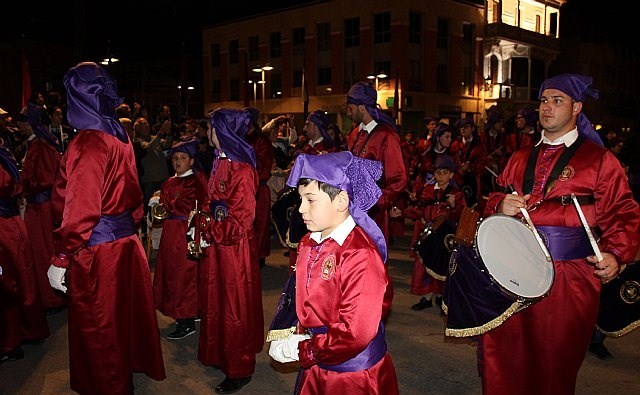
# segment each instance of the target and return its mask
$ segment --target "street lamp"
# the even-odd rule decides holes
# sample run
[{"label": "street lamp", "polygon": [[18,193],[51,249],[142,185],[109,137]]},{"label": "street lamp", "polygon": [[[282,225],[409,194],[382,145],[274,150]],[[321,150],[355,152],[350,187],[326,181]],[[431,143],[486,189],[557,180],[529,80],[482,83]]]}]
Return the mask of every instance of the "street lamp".
[{"label": "street lamp", "polygon": [[254,72],[261,73],[261,80],[257,82],[262,85],[262,111],[264,115],[265,113],[266,104],[265,99],[265,88],[266,82],[265,75],[265,71],[270,71],[274,69],[273,67],[269,65],[264,65],[266,66],[257,66],[251,70]]},{"label": "street lamp", "polygon": [[372,74],[368,75],[367,78],[367,79],[374,80],[375,78],[375,85],[376,91],[379,90],[379,79],[384,79],[388,77],[382,70],[381,72],[376,75]]},{"label": "street lamp", "polygon": [[248,82],[249,84],[253,84],[253,107],[256,108],[257,108],[257,85],[258,81],[249,80]]},{"label": "street lamp", "polygon": [[107,66],[111,64],[119,62],[119,59],[112,56],[111,51],[111,41],[107,39],[107,57],[103,58],[99,63],[103,65]]}]

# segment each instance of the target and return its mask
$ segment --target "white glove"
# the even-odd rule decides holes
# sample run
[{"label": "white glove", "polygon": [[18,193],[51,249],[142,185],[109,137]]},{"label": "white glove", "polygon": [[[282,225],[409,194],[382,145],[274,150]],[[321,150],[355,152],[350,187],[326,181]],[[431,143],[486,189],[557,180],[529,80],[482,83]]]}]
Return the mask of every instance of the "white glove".
[{"label": "white glove", "polygon": [[[186,234],[190,239],[191,240],[195,240],[195,228],[193,227],[191,228],[190,228]],[[204,249],[210,246],[209,242],[208,244],[201,236],[200,241],[200,247]]]},{"label": "white glove", "polygon": [[294,362],[299,360],[298,353],[298,343],[311,338],[311,336],[307,334],[293,334],[284,340],[275,340],[270,343],[269,354],[275,361],[283,363]]},{"label": "white glove", "polygon": [[152,207],[158,204],[159,204],[160,196],[152,196],[149,201],[148,206]]},{"label": "white glove", "polygon": [[59,290],[66,293],[67,287],[64,285],[66,270],[65,268],[61,268],[53,265],[50,265],[47,273],[50,285],[55,289]]}]

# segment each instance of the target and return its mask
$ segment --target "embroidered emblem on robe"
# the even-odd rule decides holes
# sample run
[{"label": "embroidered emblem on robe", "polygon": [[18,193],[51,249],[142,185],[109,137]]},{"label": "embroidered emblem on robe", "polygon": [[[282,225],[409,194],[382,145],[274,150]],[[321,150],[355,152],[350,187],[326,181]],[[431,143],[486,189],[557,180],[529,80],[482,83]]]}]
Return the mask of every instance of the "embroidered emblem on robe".
[{"label": "embroidered emblem on robe", "polygon": [[321,278],[324,280],[328,280],[332,278],[335,272],[335,256],[333,255],[329,255],[331,256],[326,257],[322,263],[322,265]]}]

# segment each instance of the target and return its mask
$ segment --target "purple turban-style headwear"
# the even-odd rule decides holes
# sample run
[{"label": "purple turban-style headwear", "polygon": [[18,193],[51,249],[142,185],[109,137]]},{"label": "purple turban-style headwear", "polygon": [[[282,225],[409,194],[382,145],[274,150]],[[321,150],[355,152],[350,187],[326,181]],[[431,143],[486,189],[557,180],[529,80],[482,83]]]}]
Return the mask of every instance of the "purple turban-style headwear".
[{"label": "purple turban-style headwear", "polygon": [[443,168],[448,169],[453,172],[454,172],[456,168],[456,164],[453,158],[449,155],[440,155],[436,160],[434,165],[434,169],[439,169]]},{"label": "purple turban-style headwear", "polygon": [[173,153],[180,152],[186,153],[190,158],[195,158],[197,152],[198,146],[198,140],[195,138],[190,138],[190,139],[178,142],[171,147],[170,151],[170,155],[173,155]]},{"label": "purple turban-style headwear", "polygon": [[319,130],[325,142],[328,147],[335,147],[335,142],[332,137],[328,134],[327,129],[329,122],[328,118],[324,111],[319,110],[315,110],[308,115],[307,121],[312,122]]},{"label": "purple turban-style headwear", "polygon": [[[577,102],[584,102],[588,96],[599,99],[599,91],[591,87],[593,80],[592,76],[587,76],[575,74],[562,74],[557,76],[549,78],[543,82],[540,88],[538,98],[540,99],[545,89],[556,89],[565,93]],[[600,137],[585,114],[582,111],[577,118],[577,128],[580,135],[595,142],[600,146],[604,146]]]},{"label": "purple turban-style headwear", "polygon": [[118,96],[116,83],[105,69],[93,62],[82,62],[75,66],[65,73],[63,82],[67,92],[67,118],[71,126],[79,130],[84,130],[88,129],[101,131],[117,138],[125,144],[129,141],[128,135],[118,119],[115,108],[122,103],[123,99]]},{"label": "purple turban-style headwear", "polygon": [[212,112],[210,119],[211,125],[214,129],[220,145],[220,148],[229,159],[249,164],[256,168],[256,158],[254,149],[244,138],[248,130],[249,124],[251,120],[249,112],[237,109],[223,108],[219,108]]},{"label": "purple turban-style headwear", "polygon": [[0,166],[4,167],[5,169],[15,181],[20,181],[20,175],[17,163],[15,158],[11,152],[6,146],[0,145]]},{"label": "purple turban-style headwear", "polygon": [[518,110],[517,115],[523,117],[525,120],[525,124],[526,126],[530,126],[535,128],[537,126],[537,122],[539,118],[539,113],[533,109],[528,107],[525,107]]},{"label": "purple turban-style headwear", "polygon": [[358,82],[351,87],[347,95],[347,99],[346,100],[347,104],[363,105],[375,121],[379,123],[385,123],[391,126],[395,130],[397,131],[395,121],[388,114],[384,113],[377,103],[377,92],[371,84],[366,82]]},{"label": "purple turban-style headwear", "polygon": [[384,235],[373,219],[367,215],[367,211],[376,204],[383,192],[376,183],[382,175],[382,162],[360,158],[347,151],[318,155],[298,154],[287,182],[289,186],[296,187],[301,178],[313,179],[327,184],[347,192],[350,198],[349,207],[350,213],[356,224],[363,229],[376,245],[384,262],[387,262],[387,248]]},{"label": "purple turban-style headwear", "polygon": [[258,124],[259,116],[259,110],[255,108],[251,107],[244,107],[242,110],[246,112],[249,115],[250,121],[253,124],[256,129],[260,129]]},{"label": "purple turban-style headwear", "polygon": [[54,147],[59,152],[63,152],[55,136],[44,126],[43,119],[45,115],[45,111],[44,107],[38,105],[30,102],[28,102],[26,107],[22,110],[21,115],[25,117],[27,122],[30,124],[36,136]]}]

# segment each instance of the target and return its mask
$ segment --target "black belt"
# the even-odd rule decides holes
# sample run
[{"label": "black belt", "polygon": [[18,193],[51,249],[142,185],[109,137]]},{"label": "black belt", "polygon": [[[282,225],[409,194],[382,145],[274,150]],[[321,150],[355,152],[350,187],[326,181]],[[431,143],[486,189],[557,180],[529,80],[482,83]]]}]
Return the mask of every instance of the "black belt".
[{"label": "black belt", "polygon": [[[562,196],[551,198],[543,199],[547,202],[558,202],[564,206],[573,204],[572,195],[562,195]],[[592,195],[581,195],[575,197],[580,205],[590,205],[595,203],[595,197]]]}]

